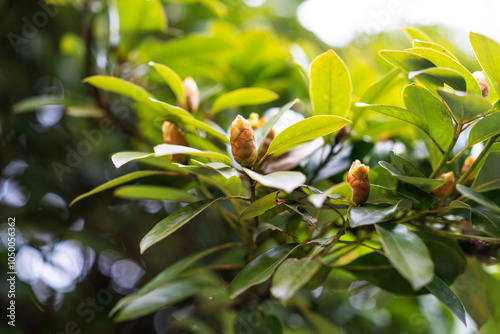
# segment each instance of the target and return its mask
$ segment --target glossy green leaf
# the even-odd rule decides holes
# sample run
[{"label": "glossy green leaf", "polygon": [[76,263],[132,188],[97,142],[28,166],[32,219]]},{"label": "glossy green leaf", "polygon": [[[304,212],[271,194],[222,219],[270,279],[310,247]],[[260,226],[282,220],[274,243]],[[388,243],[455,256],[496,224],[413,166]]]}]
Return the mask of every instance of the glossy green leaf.
[{"label": "glossy green leaf", "polygon": [[348,211],[348,216],[351,227],[355,227],[369,225],[390,220],[392,218],[396,211],[399,203],[393,205],[377,204],[366,204],[361,207],[355,207],[351,206]]},{"label": "glossy green leaf", "polygon": [[419,169],[411,162],[394,153],[394,151],[390,151],[389,154],[391,162],[392,165],[400,171],[401,171],[403,175],[409,176],[420,177],[425,177],[425,174]]},{"label": "glossy green leaf", "polygon": [[238,175],[236,169],[229,167],[225,164],[219,162],[203,163],[193,159],[191,159],[191,162],[196,166],[189,166],[191,167],[200,166],[215,171],[227,179]]},{"label": "glossy green leaf", "polygon": [[265,175],[260,174],[246,168],[242,169],[253,179],[261,184],[266,186],[283,190],[288,193],[291,193],[295,189],[302,185],[306,182],[306,176],[300,172],[294,171],[288,171],[276,172]]},{"label": "glossy green leaf", "polygon": [[257,309],[253,308],[247,308],[239,312],[233,322],[233,328],[234,334],[283,334],[283,329],[282,324],[277,316],[272,314],[268,314],[262,310]]},{"label": "glossy green leaf", "polygon": [[182,190],[176,188],[156,186],[150,185],[130,185],[121,187],[115,190],[113,194],[118,197],[137,200],[156,200],[160,201],[163,200],[179,202],[184,203],[190,203],[198,200],[197,196],[188,193]]},{"label": "glossy green leaf", "polygon": [[279,192],[274,192],[260,198],[251,204],[240,214],[239,219],[245,220],[253,218],[261,215],[267,211],[277,206],[277,196]]},{"label": "glossy green leaf", "polygon": [[383,50],[379,52],[380,56],[393,65],[401,69],[406,72],[417,71],[436,66],[432,62],[428,60],[423,57],[407,51],[393,51]]},{"label": "glossy green leaf", "polygon": [[[414,39],[413,42],[413,46],[416,48],[425,48],[432,49],[441,53],[442,53],[447,56],[452,58],[453,60],[457,60],[457,58],[452,54],[447,49],[440,45],[439,44],[427,41],[420,40],[418,39]],[[440,66],[442,65],[437,65]]]},{"label": "glossy green leaf", "polygon": [[500,127],[497,125],[500,124],[500,112],[494,112],[496,113],[489,114],[475,124],[473,126],[469,134],[468,143],[469,147],[488,139],[491,137],[500,133]]},{"label": "glossy green leaf", "polygon": [[379,99],[383,98],[387,91],[392,87],[393,83],[397,81],[396,79],[402,77],[400,69],[394,68],[380,79],[371,85],[364,93],[360,99],[360,102],[368,104],[373,104]]},{"label": "glossy green leaf", "polygon": [[445,282],[435,275],[432,281],[426,285],[426,288],[439,300],[466,326],[466,314],[465,309],[462,303]]},{"label": "glossy green leaf", "polygon": [[222,110],[227,108],[267,103],[275,100],[280,97],[275,93],[267,89],[255,87],[245,88],[238,89],[228,93],[222,95],[217,98],[212,106],[211,113],[214,114]]},{"label": "glossy green leaf", "polygon": [[385,105],[374,105],[362,103],[356,103],[356,107],[374,111],[409,123],[415,125],[423,130],[427,132],[428,130],[428,126],[423,118],[419,115],[412,111],[402,108],[393,106]]},{"label": "glossy green leaf", "polygon": [[419,79],[433,87],[441,87],[445,84],[448,85],[454,89],[462,91],[466,91],[467,86],[465,80],[461,74],[457,71],[448,68],[438,67],[432,67],[430,68],[424,69],[416,71],[411,71],[408,75],[408,79],[419,78]]},{"label": "glossy green leaf", "polygon": [[210,158],[221,162],[227,164],[225,165],[231,166],[231,159],[227,156],[219,153],[206,151],[202,151],[185,146],[164,144],[161,144],[154,147],[155,156],[157,157],[176,154],[186,154],[192,156],[197,156]]},{"label": "glossy green leaf", "polygon": [[162,78],[172,90],[179,101],[185,102],[186,99],[184,89],[182,85],[182,80],[177,73],[170,68],[162,64],[152,62],[148,64],[153,67],[155,70]]},{"label": "glossy green leaf", "polygon": [[119,168],[125,164],[131,161],[138,160],[154,156],[154,154],[152,153],[140,152],[131,151],[128,151],[124,152],[119,152],[112,155],[111,159],[116,168]]},{"label": "glossy green leaf", "polygon": [[309,88],[311,101],[313,106],[314,115],[333,115],[345,117],[349,111],[351,102],[352,89],[352,85],[348,69],[342,60],[332,49],[318,56],[311,64],[310,73],[310,86]]},{"label": "glossy green leaf", "polygon": [[472,32],[470,32],[469,38],[477,59],[492,84],[494,89],[499,96],[500,94],[500,44],[493,40],[489,38],[479,34]]},{"label": "glossy green leaf", "polygon": [[[182,115],[177,115],[170,114],[162,117],[169,121],[181,124],[186,127],[189,131],[196,132],[193,130],[197,129],[205,131],[208,134],[218,139],[225,144],[230,142],[227,135],[219,126],[214,123],[210,123],[199,120],[195,118],[191,115],[190,116]],[[162,103],[160,105],[164,106],[168,104]]]},{"label": "glossy green leaf", "polygon": [[415,27],[403,27],[402,29],[405,34],[409,37],[410,41],[417,40],[432,42],[432,40],[430,36],[420,29]]},{"label": "glossy green leaf", "polygon": [[452,207],[465,209],[470,211],[470,219],[474,229],[475,230],[483,232],[494,237],[500,238],[500,217],[498,214],[491,212],[474,208],[467,204],[461,201],[455,200],[450,203],[451,208]]},{"label": "glossy green leaf", "polygon": [[461,184],[457,184],[456,186],[458,191],[463,195],[477,203],[498,213],[500,213],[500,207],[499,207],[493,202],[484,195],[466,186]]},{"label": "glossy green leaf", "polygon": [[[480,192],[484,192],[500,188],[500,151],[489,152],[477,175],[471,187],[476,191]],[[498,127],[499,123],[496,123]]]},{"label": "glossy green leaf", "polygon": [[168,236],[187,223],[207,208],[219,201],[228,198],[220,197],[219,198],[207,199],[192,203],[177,210],[156,224],[140,241],[140,246],[141,254],[150,247]]},{"label": "glossy green leaf", "polygon": [[165,173],[161,171],[137,171],[119,177],[103,184],[93,189],[92,190],[77,197],[68,205],[71,206],[81,199],[88,197],[92,195],[111,188],[115,187],[124,183],[132,181],[141,178],[154,175],[161,175]]},{"label": "glossy green leaf", "polygon": [[428,193],[444,183],[444,180],[432,179],[421,177],[407,176],[401,171],[392,165],[384,161],[380,161],[378,164],[391,173],[391,175],[398,179],[402,181],[413,185],[419,188]]},{"label": "glossy green leaf", "polygon": [[330,134],[338,130],[347,124],[352,123],[348,120],[342,117],[327,115],[320,115],[307,118],[292,125],[285,129],[277,135],[271,143],[265,156],[273,155],[275,157],[302,143]]},{"label": "glossy green leaf", "polygon": [[124,31],[134,33],[138,31],[144,32],[145,31],[151,32],[156,31],[166,31],[167,19],[164,10],[160,1],[156,0],[121,0],[116,2],[119,17],[120,31]]},{"label": "glossy green leaf", "polygon": [[174,106],[164,102],[155,99],[151,97],[149,99],[153,104],[154,105],[159,106],[161,110],[167,113],[167,115],[172,115],[185,118],[189,118],[194,119],[194,116],[190,113],[184,109],[177,106]]},{"label": "glossy green leaf", "polygon": [[133,300],[122,308],[118,313],[114,321],[120,322],[134,319],[154,312],[168,305],[171,305],[197,294],[200,290],[211,285],[206,282],[197,281],[190,279],[185,279],[180,281],[168,283],[158,287],[152,291]]},{"label": "glossy green leaf", "polygon": [[261,283],[269,279],[276,269],[292,252],[300,244],[294,243],[279,245],[258,256],[245,266],[232,281],[229,287],[229,293],[232,300],[249,288],[253,286]]},{"label": "glossy green leaf", "polygon": [[287,259],[278,267],[273,277],[272,282],[271,292],[273,296],[279,299],[285,306],[291,298],[308,282],[312,279],[321,266],[321,262],[317,259],[301,258],[303,259]]},{"label": "glossy green leaf", "polygon": [[462,124],[472,119],[477,116],[487,112],[491,108],[491,104],[485,99],[480,96],[468,94],[468,93],[446,89],[439,89],[438,93],[446,103],[450,109],[455,120],[458,123]]},{"label": "glossy green leaf", "polygon": [[131,98],[135,101],[140,102],[147,101],[151,95],[143,88],[137,85],[125,80],[116,77],[100,75],[94,75],[84,79],[83,82],[88,83],[98,88],[108,91],[126,96]]},{"label": "glossy green leaf", "polygon": [[432,281],[434,274],[434,265],[430,257],[430,253],[422,240],[417,235],[410,231],[403,225],[397,225],[391,229],[387,229],[379,225],[375,225],[378,234],[380,238],[385,252],[391,262],[399,273],[408,280],[414,289],[417,290],[423,287],[427,284]]}]

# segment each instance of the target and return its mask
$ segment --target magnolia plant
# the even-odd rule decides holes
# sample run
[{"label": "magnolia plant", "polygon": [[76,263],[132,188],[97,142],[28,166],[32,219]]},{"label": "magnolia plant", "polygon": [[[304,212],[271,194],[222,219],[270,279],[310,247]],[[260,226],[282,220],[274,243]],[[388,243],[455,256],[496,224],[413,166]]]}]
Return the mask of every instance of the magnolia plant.
[{"label": "magnolia plant", "polygon": [[[498,290],[500,285],[483,266],[497,260],[500,241],[500,206],[488,197],[500,188],[500,142],[500,103],[496,101],[500,95],[500,45],[489,38],[471,32],[470,40],[482,72],[472,73],[452,54],[416,29],[407,29],[414,46],[406,50],[380,51],[380,55],[396,68],[369,88],[361,98],[353,97],[349,71],[337,54],[331,50],[317,57],[306,72],[311,99],[301,104],[306,117],[278,131],[277,127],[300,101],[292,101],[266,119],[257,114],[236,117],[227,131],[217,124],[221,111],[275,101],[279,96],[264,88],[243,88],[221,94],[213,101],[202,101],[195,81],[191,77],[183,80],[168,66],[149,63],[176,95],[178,106],[159,101],[140,86],[115,77],[91,76],[85,81],[99,88],[131,97],[140,105],[151,110],[165,141],[150,151],[119,152],[111,156],[116,168],[133,161],[152,167],[126,174],[76,198],[73,202],[115,186],[120,197],[178,202],[178,209],[156,224],[140,241],[141,253],[169,238],[185,225],[211,223],[200,218],[212,210],[231,232],[226,243],[165,264],[165,269],[135,292],[119,301],[111,313],[116,321],[132,320],[197,295],[194,304],[213,303],[204,313],[221,321],[225,309],[240,312],[232,320],[235,333],[283,333],[282,316],[293,306],[320,332],[342,332],[341,328],[313,311],[311,303],[340,277],[365,287],[375,286],[394,295],[416,296],[431,293],[464,324],[467,311],[479,327],[498,314],[498,306],[489,291]],[[342,166],[343,180],[324,173],[340,155],[362,139],[358,133],[388,118],[376,118],[380,114],[400,120],[399,126],[414,134],[414,146],[387,152],[387,161],[374,161],[372,153],[360,153]],[[385,87],[398,77],[407,80],[400,105],[373,104],[374,99],[383,100]],[[239,260],[198,267],[199,261],[215,252],[240,254]],[[155,175],[184,184],[179,188],[140,184],[122,185]],[[211,272],[225,272],[223,281],[215,279]],[[394,143],[397,139],[387,136],[384,141]],[[263,166],[274,166],[273,173]]]}]

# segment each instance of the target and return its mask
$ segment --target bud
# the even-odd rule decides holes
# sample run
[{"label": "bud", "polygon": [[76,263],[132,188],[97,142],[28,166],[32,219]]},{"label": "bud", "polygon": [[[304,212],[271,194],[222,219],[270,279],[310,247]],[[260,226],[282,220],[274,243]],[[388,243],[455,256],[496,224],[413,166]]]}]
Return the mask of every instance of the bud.
[{"label": "bud", "polygon": [[350,185],[353,194],[352,201],[357,205],[362,204],[368,200],[370,189],[370,182],[368,176],[369,171],[369,167],[363,164],[361,164],[359,160],[355,160],[352,164],[350,169],[348,173],[346,181]]},{"label": "bud", "polygon": [[461,172],[463,174],[465,174],[469,169],[476,159],[476,158],[472,156],[468,156],[465,160],[462,167]]},{"label": "bud", "polygon": [[443,201],[450,196],[453,191],[454,187],[455,180],[454,173],[452,172],[447,172],[449,173],[444,173],[436,177],[436,179],[446,181],[442,185],[431,191],[431,194],[436,197],[437,197],[442,201]]},{"label": "bud", "polygon": [[[178,128],[175,124],[167,121],[165,121],[162,126],[163,138],[165,143],[173,145],[190,146],[189,145],[183,133]],[[189,156],[184,154],[175,154],[171,157],[173,161],[183,164],[187,163]]]},{"label": "bud", "polygon": [[482,71],[477,71],[473,73],[474,78],[475,78],[479,85],[482,93],[482,95],[484,98],[488,98],[489,94],[489,86],[485,76]]},{"label": "bud", "polygon": [[[272,128],[267,135],[263,142],[262,147],[258,155],[257,160],[259,160],[264,156],[268,149],[272,141],[275,137],[275,132],[273,128]],[[251,113],[249,119],[250,122],[254,131],[256,130],[266,123],[267,123],[267,119],[262,117],[260,119],[258,113]]]},{"label": "bud", "polygon": [[257,157],[257,149],[253,130],[250,121],[246,120],[240,115],[238,115],[231,125],[230,131],[230,135],[231,147],[232,153],[236,162],[243,166],[248,167],[253,166],[256,161]]},{"label": "bud", "polygon": [[199,91],[196,83],[193,78],[188,77],[181,83],[185,93],[185,102],[177,101],[180,107],[191,112],[197,112],[199,105]]}]

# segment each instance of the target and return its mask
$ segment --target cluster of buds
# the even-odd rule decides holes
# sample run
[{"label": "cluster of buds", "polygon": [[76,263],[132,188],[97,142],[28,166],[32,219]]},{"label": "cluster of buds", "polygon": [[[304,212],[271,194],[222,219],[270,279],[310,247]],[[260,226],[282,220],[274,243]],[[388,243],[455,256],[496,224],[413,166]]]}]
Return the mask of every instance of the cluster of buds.
[{"label": "cluster of buds", "polygon": [[489,94],[489,86],[485,76],[482,71],[477,71],[472,74],[478,83],[480,87],[482,95],[484,98],[488,98]]},{"label": "cluster of buds", "polygon": [[[264,140],[262,147],[260,151],[258,154],[257,160],[260,160],[265,154],[276,135],[274,129],[271,129]],[[249,118],[252,128],[254,131],[256,130],[266,123],[267,123],[267,119],[262,117],[260,119],[258,113],[252,113]]]},{"label": "cluster of buds", "polygon": [[193,113],[197,111],[199,106],[199,91],[196,83],[192,77],[188,77],[182,82],[182,86],[185,93],[185,101],[178,100],[178,104],[180,107]]},{"label": "cluster of buds", "polygon": [[444,173],[436,177],[436,179],[445,181],[445,183],[444,183],[435,189],[431,191],[431,195],[432,195],[439,198],[440,202],[444,201],[444,200],[450,196],[454,189],[455,177],[453,172],[447,172],[449,173]]},{"label": "cluster of buds", "polygon": [[240,115],[238,115],[231,125],[230,132],[231,151],[236,162],[245,167],[250,167],[255,164],[257,157],[257,148],[253,130],[250,121],[246,120]]},{"label": "cluster of buds", "polygon": [[[189,146],[187,141],[182,131],[177,128],[176,124],[166,121],[162,125],[163,138],[165,143],[167,144],[185,146]],[[183,164],[186,164],[190,156],[183,154],[175,154],[171,157],[173,161]]]},{"label": "cluster of buds", "polygon": [[370,188],[370,182],[368,177],[369,171],[369,167],[363,164],[359,160],[355,160],[352,164],[347,175],[347,179],[346,180],[352,190],[352,200],[356,205],[360,205],[366,202],[369,196]]}]

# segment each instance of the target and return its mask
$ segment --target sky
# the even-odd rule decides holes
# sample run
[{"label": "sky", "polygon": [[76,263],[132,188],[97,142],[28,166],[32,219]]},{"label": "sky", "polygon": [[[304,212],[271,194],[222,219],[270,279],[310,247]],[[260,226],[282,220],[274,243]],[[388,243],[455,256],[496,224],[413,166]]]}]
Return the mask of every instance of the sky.
[{"label": "sky", "polygon": [[450,28],[457,33],[455,43],[468,43],[468,32],[472,31],[483,34],[500,42],[500,24],[498,17],[500,10],[500,0],[362,0],[307,0],[300,5],[297,12],[300,23],[328,44],[335,47],[340,47],[349,43],[357,33],[366,34],[374,34],[384,31],[391,31],[407,25],[425,25],[440,24]]}]

